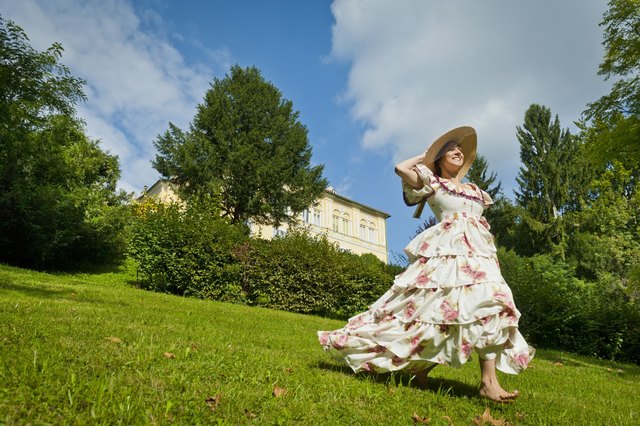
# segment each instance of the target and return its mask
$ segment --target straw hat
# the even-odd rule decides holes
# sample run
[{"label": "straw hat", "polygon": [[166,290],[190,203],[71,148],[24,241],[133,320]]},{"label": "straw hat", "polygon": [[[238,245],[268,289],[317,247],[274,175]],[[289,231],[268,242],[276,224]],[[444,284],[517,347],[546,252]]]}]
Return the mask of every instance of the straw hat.
[{"label": "straw hat", "polygon": [[[476,157],[477,145],[477,135],[475,129],[469,126],[461,126],[448,131],[433,142],[429,147],[422,162],[433,172],[436,173],[436,164],[439,159],[438,154],[442,155],[441,150],[448,142],[455,142],[460,148],[464,156],[464,160],[463,164],[458,172],[457,177],[461,180],[467,173]],[[425,200],[419,203],[413,216],[415,218],[419,218],[424,208]]]},{"label": "straw hat", "polygon": [[455,142],[460,148],[464,156],[464,162],[458,173],[457,177],[461,180],[466,174],[470,168],[476,156],[477,144],[477,135],[475,129],[469,126],[461,126],[448,131],[433,142],[429,147],[425,155],[423,162],[431,171],[436,172],[436,167],[437,156],[445,145],[450,142]]}]

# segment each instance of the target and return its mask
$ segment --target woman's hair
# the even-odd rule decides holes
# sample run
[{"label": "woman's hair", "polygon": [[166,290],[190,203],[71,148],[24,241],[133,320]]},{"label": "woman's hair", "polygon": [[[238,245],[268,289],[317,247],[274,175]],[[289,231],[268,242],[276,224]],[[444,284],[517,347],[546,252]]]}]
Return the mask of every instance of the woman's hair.
[{"label": "woman's hair", "polygon": [[451,150],[458,145],[458,141],[454,140],[450,140],[443,145],[438,152],[435,157],[434,162],[435,174],[441,177],[441,168],[439,163],[441,158],[444,157],[447,152]]}]

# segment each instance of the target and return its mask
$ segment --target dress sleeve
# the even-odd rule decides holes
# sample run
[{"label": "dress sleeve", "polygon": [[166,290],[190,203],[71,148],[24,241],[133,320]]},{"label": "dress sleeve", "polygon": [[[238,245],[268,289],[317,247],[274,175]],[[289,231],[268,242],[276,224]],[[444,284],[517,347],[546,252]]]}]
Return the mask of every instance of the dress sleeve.
[{"label": "dress sleeve", "polygon": [[419,189],[414,188],[402,180],[403,197],[405,204],[409,206],[417,205],[423,200],[432,195],[435,191],[435,182],[432,171],[422,164],[418,164],[413,168],[417,173],[419,177],[420,177],[424,184],[423,188]]},{"label": "dress sleeve", "polygon": [[487,192],[483,190],[481,190],[483,202],[484,206],[487,207],[495,203]]}]

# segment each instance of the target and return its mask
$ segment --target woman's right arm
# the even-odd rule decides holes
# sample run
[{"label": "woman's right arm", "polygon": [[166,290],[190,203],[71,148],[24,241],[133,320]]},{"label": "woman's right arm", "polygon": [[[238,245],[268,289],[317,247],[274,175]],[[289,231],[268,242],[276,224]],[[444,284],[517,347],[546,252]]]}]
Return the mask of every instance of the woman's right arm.
[{"label": "woman's right arm", "polygon": [[421,189],[424,187],[424,183],[418,174],[414,169],[414,166],[422,162],[426,153],[421,154],[416,156],[405,160],[399,163],[395,167],[395,173],[402,178],[403,181],[413,188],[417,189]]}]

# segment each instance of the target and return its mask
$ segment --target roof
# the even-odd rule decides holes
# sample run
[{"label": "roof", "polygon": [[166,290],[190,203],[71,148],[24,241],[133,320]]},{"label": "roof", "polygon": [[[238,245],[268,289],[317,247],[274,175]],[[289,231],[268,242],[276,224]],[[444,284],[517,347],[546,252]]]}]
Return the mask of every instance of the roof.
[{"label": "roof", "polygon": [[[366,205],[356,201],[344,196],[337,194],[334,189],[330,187],[325,189],[325,193],[363,208],[375,213],[382,215],[385,219],[390,217],[390,214],[375,208]],[[150,192],[158,186],[162,184],[169,184],[170,182],[165,179],[159,179],[150,187],[146,191],[146,193]],[[145,195],[143,193],[138,199],[142,199]]]},{"label": "roof", "polygon": [[344,196],[338,194],[330,188],[325,189],[325,193],[348,202],[352,203],[370,211],[374,212],[383,216],[385,219],[390,217],[390,214],[380,210],[374,208],[353,200]]}]

